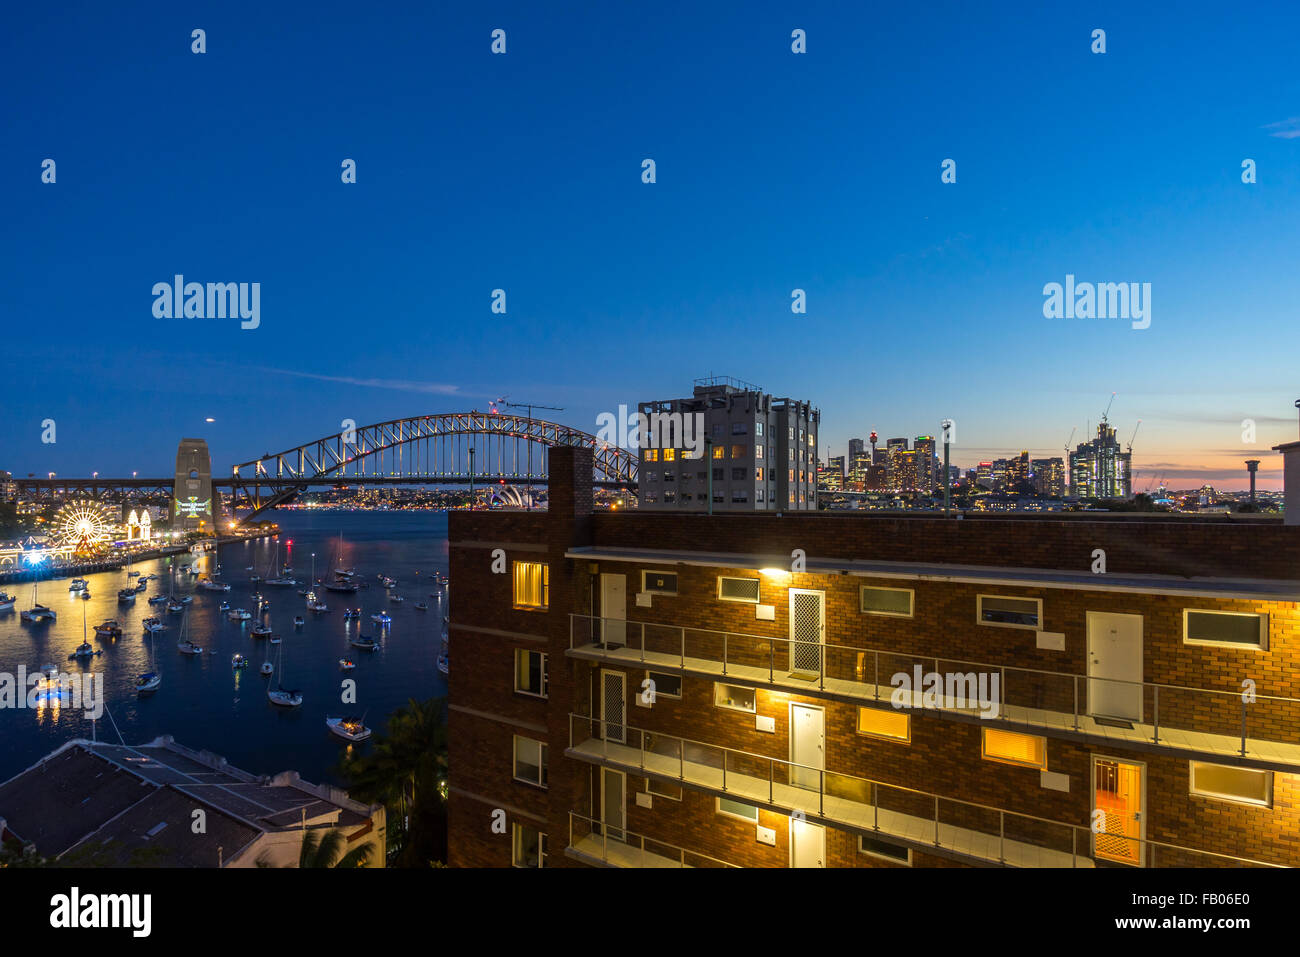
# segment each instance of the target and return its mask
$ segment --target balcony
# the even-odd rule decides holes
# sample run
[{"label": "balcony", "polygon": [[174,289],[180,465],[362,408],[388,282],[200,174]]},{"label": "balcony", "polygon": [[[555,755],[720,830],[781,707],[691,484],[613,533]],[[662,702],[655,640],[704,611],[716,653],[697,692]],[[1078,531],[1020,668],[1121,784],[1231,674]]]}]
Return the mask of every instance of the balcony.
[{"label": "balcony", "polygon": [[617,724],[588,716],[570,714],[570,740],[565,756],[585,762],[678,783],[687,787],[785,814],[802,814],[805,820],[868,835],[882,835],[924,851],[980,863],[1017,867],[1093,867],[1092,839],[1104,837],[1112,849],[1118,844],[1130,845],[1125,856],[1148,867],[1283,866],[1274,864],[1072,825],[739,750]]},{"label": "balcony", "polygon": [[735,868],[740,865],[732,864],[633,832],[608,826],[599,821],[571,811],[569,815],[570,833],[566,856],[592,865],[623,868]]},{"label": "balcony", "polygon": [[[874,649],[731,632],[571,614],[569,657],[664,671],[865,705],[891,704],[893,674],[913,675],[917,666],[925,673],[997,677],[996,715],[987,715],[977,703],[941,694],[929,701],[915,688],[902,698],[902,709],[934,712],[950,719],[987,722],[990,726],[1064,737],[1077,737],[1118,747],[1177,752],[1186,757],[1295,773],[1300,764],[1300,699],[1261,695],[1248,702],[1240,690],[1227,691],[1112,679],[947,658],[911,655]],[[1089,702],[1125,700],[1142,719],[1114,720]],[[791,668],[797,655],[800,668]]]}]

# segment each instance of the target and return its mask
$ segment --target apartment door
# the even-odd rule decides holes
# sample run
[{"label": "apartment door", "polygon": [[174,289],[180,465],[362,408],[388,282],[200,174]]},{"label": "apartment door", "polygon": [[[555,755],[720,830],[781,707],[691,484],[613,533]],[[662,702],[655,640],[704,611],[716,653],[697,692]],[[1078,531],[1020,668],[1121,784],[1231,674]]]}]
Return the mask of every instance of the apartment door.
[{"label": "apartment door", "polygon": [[790,671],[795,674],[814,677],[821,674],[823,649],[825,638],[825,592],[803,589],[789,589],[789,605]]},{"label": "apartment door", "polygon": [[1089,713],[1096,717],[1141,721],[1143,716],[1143,618],[1139,615],[1096,612],[1088,611],[1087,617],[1088,689]]},{"label": "apartment door", "polygon": [[600,614],[602,619],[601,626],[602,641],[606,647],[623,647],[626,643],[626,575],[603,573],[600,576],[601,593]]},{"label": "apartment door", "polygon": [[795,868],[820,868],[825,866],[825,827],[795,818],[790,819],[791,866]]},{"label": "apartment door", "polygon": [[620,771],[602,768],[601,793],[602,822],[606,836],[616,840],[625,840],[626,817],[626,775]]},{"label": "apartment door", "polygon": [[820,773],[825,767],[825,743],[824,712],[821,708],[791,703],[790,711],[791,770],[790,783],[795,786],[815,790],[821,790],[824,775]]},{"label": "apartment door", "polygon": [[1145,823],[1143,819],[1145,786],[1145,764],[1100,757],[1093,757],[1093,803],[1094,813],[1093,853],[1096,858],[1141,866]]},{"label": "apartment door", "polygon": [[601,693],[602,701],[601,716],[603,720],[602,735],[606,741],[622,743],[626,743],[626,728],[625,724],[627,711],[626,690],[626,676],[623,672],[601,669]]}]

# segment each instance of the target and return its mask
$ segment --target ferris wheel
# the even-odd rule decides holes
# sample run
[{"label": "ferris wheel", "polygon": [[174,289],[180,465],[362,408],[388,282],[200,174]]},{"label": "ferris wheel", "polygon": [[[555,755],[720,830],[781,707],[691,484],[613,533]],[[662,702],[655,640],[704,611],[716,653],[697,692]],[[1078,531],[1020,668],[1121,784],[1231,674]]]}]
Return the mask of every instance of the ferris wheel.
[{"label": "ferris wheel", "polygon": [[77,502],[68,504],[61,508],[56,518],[56,526],[61,543],[71,545],[77,553],[95,551],[104,547],[110,538],[110,524],[103,510],[94,502]]}]

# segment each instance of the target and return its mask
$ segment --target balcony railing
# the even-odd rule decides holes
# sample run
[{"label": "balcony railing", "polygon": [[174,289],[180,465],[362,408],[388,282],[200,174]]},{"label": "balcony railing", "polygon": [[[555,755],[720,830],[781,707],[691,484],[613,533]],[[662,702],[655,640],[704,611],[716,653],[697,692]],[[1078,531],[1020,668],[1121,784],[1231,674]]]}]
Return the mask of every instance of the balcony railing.
[{"label": "balcony railing", "polygon": [[676,670],[722,680],[730,679],[799,692],[817,691],[864,704],[892,703],[895,693],[892,676],[902,673],[911,681],[916,671],[983,679],[990,693],[996,676],[997,692],[986,705],[971,700],[968,685],[958,683],[959,694],[925,698],[921,688],[899,693],[901,707],[991,718],[1003,725],[1084,733],[1119,743],[1139,743],[1218,756],[1234,756],[1286,767],[1300,767],[1300,699],[1116,679],[1091,678],[1085,675],[700,628],[570,614],[570,649],[611,661]]},{"label": "balcony railing", "polygon": [[1064,823],[830,770],[570,713],[568,756],[670,781],[737,800],[865,833],[882,834],[922,848],[927,846],[986,862],[1018,867],[1093,867],[1093,838],[1106,839],[1107,859],[1153,867],[1204,866],[1285,866]]},{"label": "balcony railing", "polygon": [[569,815],[569,850],[576,856],[617,867],[654,868],[736,868],[740,866],[722,860],[599,821],[571,811]]}]

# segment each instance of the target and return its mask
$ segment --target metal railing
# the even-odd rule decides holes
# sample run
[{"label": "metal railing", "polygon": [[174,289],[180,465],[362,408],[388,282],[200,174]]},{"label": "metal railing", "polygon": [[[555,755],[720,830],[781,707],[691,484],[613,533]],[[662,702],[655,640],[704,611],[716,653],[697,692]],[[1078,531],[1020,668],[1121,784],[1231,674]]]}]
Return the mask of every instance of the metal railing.
[{"label": "metal railing", "polygon": [[[1160,737],[1170,729],[1214,735],[1234,741],[1234,749],[1213,751],[1248,756],[1250,739],[1297,746],[1296,761],[1300,763],[1300,698],[1115,679],[949,658],[693,627],[570,614],[570,651],[588,645],[613,653],[606,657],[626,663],[630,658],[647,667],[670,667],[717,679],[735,678],[790,689],[818,690],[869,702],[903,700],[895,707],[978,713],[1012,725],[1082,731],[1082,719],[1127,719],[1133,724],[1134,740],[1170,748],[1183,747]],[[972,680],[991,693],[996,676],[996,695],[971,702],[971,682],[957,681],[958,694],[939,694],[931,703],[915,687],[906,696],[895,690],[893,677],[903,673],[911,681],[917,667],[940,675]],[[791,656],[798,645],[804,659],[796,670]],[[806,666],[811,650],[818,666],[812,674]],[[720,665],[720,671],[702,665]]]},{"label": "metal railing", "polygon": [[[932,846],[984,860],[1017,866],[1007,855],[1009,842],[1060,856],[1060,866],[1078,867],[1081,859],[1093,860],[1092,839],[1105,838],[1125,852],[1121,858],[1101,855],[1102,859],[1151,866],[1182,866],[1287,866],[1061,822],[763,755],[658,732],[653,732],[591,716],[569,713],[569,750],[576,757],[591,756],[631,771],[722,794],[744,803],[759,801],[786,811],[810,814],[799,804],[816,802],[816,816],[828,823],[861,830],[862,815],[845,816],[842,801],[870,811],[871,831],[901,837],[887,826],[907,824],[912,833],[916,822],[926,823],[926,841],[907,839],[918,846]],[[997,852],[978,853],[954,847],[955,829],[997,839]],[[586,732],[575,746],[574,726],[586,725]],[[795,802],[789,788],[807,795],[806,801]],[[1014,858],[1027,859],[1034,857],[1012,848]],[[949,845],[944,845],[944,827],[949,828]],[[584,753],[583,748],[594,743],[600,747]],[[610,726],[617,730],[618,738],[608,736]],[[611,755],[611,747],[625,750]]]},{"label": "metal railing", "polygon": [[[675,861],[678,868],[705,867],[736,868],[740,867],[717,858],[665,842],[570,811],[569,816],[569,848],[579,853],[591,853],[586,848],[578,846],[581,841],[598,841],[600,845],[600,860],[621,866],[619,852],[656,856],[667,862]],[[610,854],[611,842],[614,846],[613,860]]]}]

